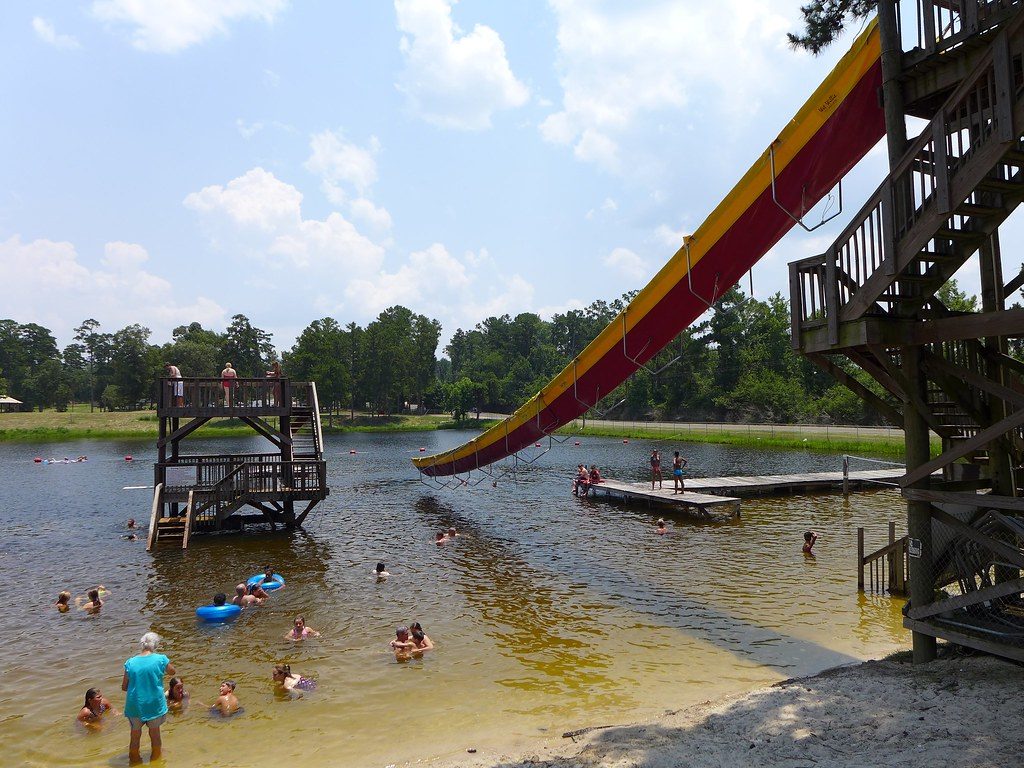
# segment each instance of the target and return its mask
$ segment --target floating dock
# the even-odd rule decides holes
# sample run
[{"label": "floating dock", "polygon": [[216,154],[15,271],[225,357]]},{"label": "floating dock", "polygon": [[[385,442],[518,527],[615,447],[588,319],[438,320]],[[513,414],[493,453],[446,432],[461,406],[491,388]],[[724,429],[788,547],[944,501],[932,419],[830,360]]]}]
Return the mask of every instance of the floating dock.
[{"label": "floating dock", "polygon": [[[844,472],[838,471],[782,475],[709,477],[685,479],[685,493],[674,495],[671,475],[665,479],[661,488],[651,490],[649,482],[627,482],[605,479],[599,484],[590,487],[590,494],[621,498],[627,501],[642,501],[648,504],[666,505],[690,512],[703,519],[714,520],[727,520],[740,516],[740,497],[749,496],[782,495],[795,493],[841,491],[844,484]],[[903,468],[851,471],[847,473],[845,479],[850,489],[893,485],[906,473]]]}]

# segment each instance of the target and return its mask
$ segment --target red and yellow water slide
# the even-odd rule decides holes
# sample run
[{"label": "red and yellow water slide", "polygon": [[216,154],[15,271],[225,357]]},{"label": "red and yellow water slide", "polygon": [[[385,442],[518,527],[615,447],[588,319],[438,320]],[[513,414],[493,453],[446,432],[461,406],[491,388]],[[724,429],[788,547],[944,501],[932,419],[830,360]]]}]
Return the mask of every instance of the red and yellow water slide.
[{"label": "red and yellow water slide", "polygon": [[469,442],[445,452],[412,460],[424,475],[436,477],[472,472],[520,451],[585,413],[673,340],[775,245],[795,223],[793,216],[820,201],[884,134],[884,119],[878,96],[881,83],[880,46],[877,22],[872,22],[776,139],[686,242],[638,295],[565,369],[513,414]]}]

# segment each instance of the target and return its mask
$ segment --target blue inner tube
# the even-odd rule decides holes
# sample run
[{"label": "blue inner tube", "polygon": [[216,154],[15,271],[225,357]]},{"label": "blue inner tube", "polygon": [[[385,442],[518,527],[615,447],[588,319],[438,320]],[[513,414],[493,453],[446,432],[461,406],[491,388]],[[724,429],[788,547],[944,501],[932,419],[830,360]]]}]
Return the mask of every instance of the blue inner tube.
[{"label": "blue inner tube", "polygon": [[217,606],[211,605],[198,607],[195,611],[197,617],[202,620],[208,622],[225,622],[237,618],[242,610],[240,606],[232,604],[227,604],[222,606]]},{"label": "blue inner tube", "polygon": [[284,586],[285,582],[284,577],[276,573],[273,574],[273,580],[268,582],[263,582],[264,574],[260,573],[252,576],[246,582],[247,586],[251,586],[262,582],[261,586],[266,591],[272,591]]}]

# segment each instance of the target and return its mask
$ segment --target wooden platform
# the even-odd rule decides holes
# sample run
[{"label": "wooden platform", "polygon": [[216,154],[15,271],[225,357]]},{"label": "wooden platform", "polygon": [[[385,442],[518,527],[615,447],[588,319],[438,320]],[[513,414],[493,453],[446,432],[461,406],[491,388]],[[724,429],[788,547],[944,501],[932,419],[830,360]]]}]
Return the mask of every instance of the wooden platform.
[{"label": "wooden platform", "polygon": [[651,490],[648,483],[627,483],[606,479],[599,484],[590,487],[590,494],[596,496],[602,495],[620,498],[629,501],[640,501],[668,505],[688,511],[703,519],[714,520],[726,520],[733,519],[739,515],[740,499],[688,491],[682,494],[673,494],[671,483],[661,489]]},{"label": "wooden platform", "polygon": [[[790,475],[734,476],[685,479],[685,493],[673,494],[671,477],[665,479],[662,488],[651,490],[649,482],[624,482],[608,479],[590,489],[591,494],[621,498],[628,501],[642,501],[649,504],[667,505],[694,513],[702,519],[717,520],[732,519],[740,515],[740,497],[789,494],[793,493],[839,491],[843,485],[843,473],[839,471]],[[849,471],[849,485],[851,489],[880,488],[893,484],[906,473],[903,468]]]},{"label": "wooden platform", "polygon": [[[708,477],[704,478],[685,478],[686,491],[735,496],[777,495],[791,493],[838,491],[843,489],[843,471],[780,475]],[[879,489],[888,486],[894,486],[905,473],[903,468],[854,471],[848,473],[850,489],[869,488]],[[671,478],[666,478],[665,487],[671,485]]]}]

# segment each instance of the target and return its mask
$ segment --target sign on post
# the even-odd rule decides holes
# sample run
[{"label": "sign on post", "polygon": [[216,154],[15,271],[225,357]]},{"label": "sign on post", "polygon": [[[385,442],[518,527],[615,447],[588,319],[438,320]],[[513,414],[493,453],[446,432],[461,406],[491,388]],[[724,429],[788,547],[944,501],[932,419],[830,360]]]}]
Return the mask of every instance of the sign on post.
[{"label": "sign on post", "polygon": [[915,538],[908,538],[908,556],[912,558],[920,558],[922,555],[922,544],[921,539]]}]

